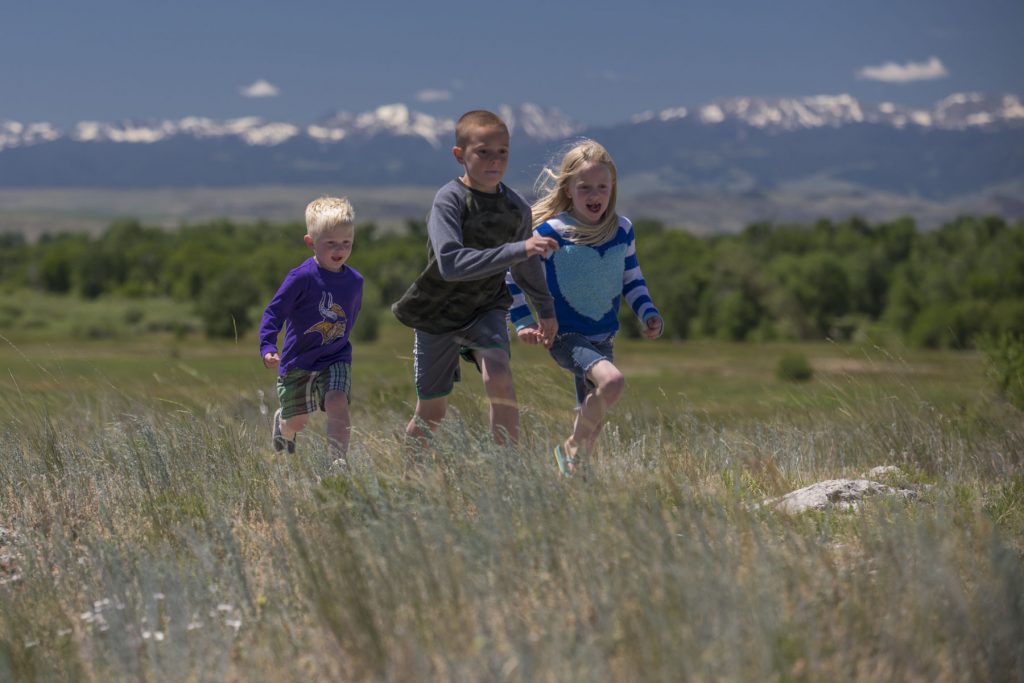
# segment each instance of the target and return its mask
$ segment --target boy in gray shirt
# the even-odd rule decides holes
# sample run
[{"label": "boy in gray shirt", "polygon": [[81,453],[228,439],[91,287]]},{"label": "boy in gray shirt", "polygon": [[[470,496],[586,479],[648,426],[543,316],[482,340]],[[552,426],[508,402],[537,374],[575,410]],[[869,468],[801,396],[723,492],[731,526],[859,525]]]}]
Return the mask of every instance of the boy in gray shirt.
[{"label": "boy in gray shirt", "polygon": [[466,172],[437,191],[428,220],[428,265],[391,310],[400,322],[414,329],[414,367],[417,398],[415,413],[405,429],[412,446],[424,449],[445,415],[448,395],[460,378],[459,355],[473,361],[480,371],[490,404],[490,423],[495,442],[502,444],[518,442],[518,412],[509,359],[508,310],[512,300],[505,284],[505,274],[510,268],[513,279],[530,299],[538,313],[537,335],[550,347],[557,330],[552,299],[548,291],[542,266],[534,256],[544,256],[559,248],[555,239],[533,235],[530,207],[522,197],[500,182],[508,166],[509,132],[503,121],[490,111],[475,110],[462,115],[456,126],[456,143],[451,152]]}]

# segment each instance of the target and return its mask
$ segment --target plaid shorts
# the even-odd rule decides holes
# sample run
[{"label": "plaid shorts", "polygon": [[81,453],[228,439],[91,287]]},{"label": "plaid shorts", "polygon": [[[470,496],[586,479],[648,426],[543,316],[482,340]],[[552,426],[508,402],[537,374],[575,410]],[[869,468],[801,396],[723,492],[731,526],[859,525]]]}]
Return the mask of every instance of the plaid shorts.
[{"label": "plaid shorts", "polygon": [[298,415],[313,413],[318,409],[324,410],[325,395],[331,391],[343,391],[351,403],[351,364],[339,361],[321,371],[309,371],[299,368],[293,368],[277,379],[277,391],[282,409],[282,418],[286,419]]}]

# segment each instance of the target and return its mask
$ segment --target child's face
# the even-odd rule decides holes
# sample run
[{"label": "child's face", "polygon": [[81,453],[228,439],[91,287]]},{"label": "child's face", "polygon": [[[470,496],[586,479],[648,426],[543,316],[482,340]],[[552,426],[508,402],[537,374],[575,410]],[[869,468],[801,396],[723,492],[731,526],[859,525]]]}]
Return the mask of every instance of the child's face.
[{"label": "child's face", "polygon": [[581,223],[589,225],[596,225],[601,221],[609,205],[613,184],[611,172],[605,164],[596,163],[586,166],[571,178],[566,189],[572,204],[571,216]]},{"label": "child's face", "polygon": [[453,153],[458,162],[465,167],[465,174],[461,179],[463,183],[475,190],[491,193],[495,192],[508,166],[509,144],[510,140],[507,131],[499,126],[481,126],[471,130],[468,143],[463,147],[453,147]]},{"label": "child's face", "polygon": [[323,231],[315,240],[308,234],[303,237],[306,245],[313,249],[316,261],[321,267],[334,272],[340,271],[351,254],[354,240],[354,228],[349,225],[341,225]]}]

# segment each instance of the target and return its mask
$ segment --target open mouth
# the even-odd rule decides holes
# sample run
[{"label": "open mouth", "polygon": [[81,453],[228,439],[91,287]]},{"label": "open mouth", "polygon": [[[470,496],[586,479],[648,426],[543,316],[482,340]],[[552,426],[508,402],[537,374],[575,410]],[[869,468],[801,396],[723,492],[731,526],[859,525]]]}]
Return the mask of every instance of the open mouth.
[{"label": "open mouth", "polygon": [[589,212],[595,215],[599,215],[602,211],[603,205],[599,203],[594,204],[589,202],[586,207]]}]

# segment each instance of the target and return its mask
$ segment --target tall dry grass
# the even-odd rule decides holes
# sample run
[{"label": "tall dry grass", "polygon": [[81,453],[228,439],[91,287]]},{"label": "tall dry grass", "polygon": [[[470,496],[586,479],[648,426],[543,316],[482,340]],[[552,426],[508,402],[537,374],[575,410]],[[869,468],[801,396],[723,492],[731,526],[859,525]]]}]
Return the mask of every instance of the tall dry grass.
[{"label": "tall dry grass", "polygon": [[[458,403],[435,443],[431,462],[407,472],[398,436],[407,406],[369,401],[356,413],[353,448],[344,471],[324,460],[321,432],[301,435],[299,455],[285,458],[269,449],[267,408],[260,397],[211,394],[207,405],[188,407],[99,385],[90,395],[38,402],[4,398],[0,426],[0,526],[12,532],[0,550],[10,556],[0,584],[0,680],[745,681],[1014,681],[1024,672],[1024,432],[1018,412],[994,403],[970,414],[943,414],[925,404],[846,400],[837,386],[838,410],[806,410],[766,421],[723,427],[698,414],[643,411],[633,396],[615,412],[587,481],[560,481],[548,452],[568,423],[563,397],[539,380],[523,390],[523,443],[513,450],[491,444],[478,402]],[[786,517],[758,503],[818,479],[855,475],[879,464],[897,464],[920,493],[914,501],[876,499],[857,513],[831,511]]]}]

